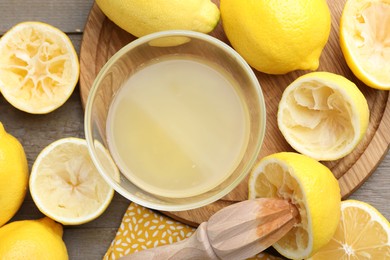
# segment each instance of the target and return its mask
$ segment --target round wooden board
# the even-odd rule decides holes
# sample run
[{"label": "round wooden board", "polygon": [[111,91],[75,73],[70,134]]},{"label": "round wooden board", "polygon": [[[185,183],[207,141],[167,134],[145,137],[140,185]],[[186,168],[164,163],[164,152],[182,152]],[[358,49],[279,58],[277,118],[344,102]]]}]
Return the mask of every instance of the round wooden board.
[{"label": "round wooden board", "polygon": [[[356,149],[350,154],[340,160],[329,162],[324,162],[331,170],[339,182],[343,199],[347,197],[363,183],[372,173],[388,151],[390,140],[390,105],[389,92],[372,89],[366,86],[351,73],[344,59],[339,46],[339,21],[345,0],[327,0],[332,14],[332,28],[328,42],[321,55],[319,71],[328,71],[342,75],[356,83],[367,99],[370,110],[370,120],[367,133]],[[95,78],[101,68],[110,57],[123,46],[136,38],[118,27],[103,14],[96,4],[94,4],[87,21],[81,46],[80,57],[81,66],[80,91],[82,102],[84,107],[90,89]],[[284,151],[293,151],[278,130],[276,120],[277,106],[283,91],[291,82],[299,76],[309,72],[307,71],[297,71],[282,75],[272,75],[256,72],[265,97],[267,109],[267,130],[259,159],[269,154]],[[247,180],[244,180],[236,189],[220,200],[207,206],[197,209],[179,212],[164,212],[167,214],[185,223],[195,226],[206,220],[216,211],[232,203],[247,199]],[[228,43],[220,22],[216,29],[210,34]],[[220,1],[215,1],[218,5]]]}]

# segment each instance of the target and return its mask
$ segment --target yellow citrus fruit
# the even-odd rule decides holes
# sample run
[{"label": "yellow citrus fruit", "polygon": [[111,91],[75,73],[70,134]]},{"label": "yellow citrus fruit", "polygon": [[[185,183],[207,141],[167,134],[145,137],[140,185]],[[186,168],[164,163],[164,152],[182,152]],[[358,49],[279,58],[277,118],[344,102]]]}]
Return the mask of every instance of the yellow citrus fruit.
[{"label": "yellow citrus fruit", "polygon": [[24,199],[26,192],[28,180],[28,165],[25,153],[23,148],[19,141],[14,137],[6,132],[1,121],[0,123],[0,207],[1,211],[0,216],[0,227],[13,217],[14,215],[20,207]]},{"label": "yellow citrus fruit", "polygon": [[287,141],[296,151],[318,160],[333,160],[338,159],[348,154],[353,150],[363,137],[367,129],[369,120],[369,111],[367,100],[355,84],[343,76],[327,72],[312,72],[298,78],[285,89],[279,104],[277,117],[279,129]]},{"label": "yellow citrus fruit", "polygon": [[79,63],[77,55],[73,46],[67,35],[58,29],[50,25],[39,22],[23,22],[10,29],[0,40],[0,90],[7,101],[17,108],[23,111],[34,114],[42,114],[50,112],[61,106],[71,95],[78,81],[79,75]]},{"label": "yellow citrus fruit", "polygon": [[129,0],[125,1],[119,0],[97,0],[96,2],[105,15],[121,28],[137,37],[140,37],[154,32],[177,29],[181,29],[197,31],[207,33],[213,30],[218,23],[220,15],[218,7],[209,0],[157,0],[153,1],[147,0]]},{"label": "yellow citrus fruit", "polygon": [[342,13],[340,25],[340,45],[346,61],[349,67],[356,76],[367,85],[374,88],[385,90],[390,90],[390,32],[389,28],[390,22],[390,2],[387,0],[348,0],[345,5]]},{"label": "yellow citrus fruit", "polygon": [[0,259],[24,260],[25,259],[47,259],[68,260],[68,255],[65,244],[62,239],[63,229],[61,225],[46,217],[38,220],[25,220],[12,222],[0,228]]},{"label": "yellow citrus fruit", "polygon": [[249,179],[249,199],[260,198],[281,198],[289,201],[297,207],[299,212],[300,223],[295,226],[281,239],[276,243],[273,246],[279,253],[288,258],[295,259],[302,259],[307,258],[329,242],[333,235],[337,227],[340,216],[340,204],[341,200],[340,189],[337,180],[329,169],[319,162],[309,157],[300,154],[289,152],[281,152],[264,157],[253,170]]},{"label": "yellow citrus fruit", "polygon": [[[73,225],[82,224],[94,220],[102,214],[110,203],[113,197],[114,191],[105,181],[101,176],[95,167],[89,154],[86,141],[82,139],[69,137],[58,140],[52,143],[41,151],[33,165],[30,178],[29,186],[32,197],[39,210],[47,216],[65,225]],[[113,174],[120,175],[112,161],[112,168]]]},{"label": "yellow citrus fruit", "polygon": [[337,229],[331,241],[313,256],[310,260],[322,260],[335,259],[339,260],[360,259],[390,259],[390,223],[380,212],[370,205],[364,202],[355,200],[346,200],[341,203],[341,218]]},{"label": "yellow citrus fruit", "polygon": [[257,70],[263,72],[273,74],[283,74],[295,70],[316,70],[319,65],[319,58],[328,39],[330,32],[331,19],[330,12],[326,0],[303,0],[287,1],[283,0],[273,1],[253,1],[231,0],[221,0],[220,6],[221,12],[222,24],[228,39],[237,52],[241,54],[248,63]]}]

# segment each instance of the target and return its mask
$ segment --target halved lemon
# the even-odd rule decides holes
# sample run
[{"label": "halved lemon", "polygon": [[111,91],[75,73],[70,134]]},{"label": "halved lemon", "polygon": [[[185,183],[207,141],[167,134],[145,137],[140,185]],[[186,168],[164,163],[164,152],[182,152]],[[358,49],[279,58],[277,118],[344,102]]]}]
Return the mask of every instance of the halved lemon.
[{"label": "halved lemon", "polygon": [[340,260],[359,259],[390,259],[390,226],[389,222],[380,212],[370,205],[364,202],[355,200],[346,200],[341,203],[341,218],[337,229],[331,241],[318,252],[310,259],[315,260],[321,260],[336,259]]},{"label": "halved lemon", "polygon": [[329,169],[319,162],[311,158],[297,153],[287,152],[281,152],[264,157],[253,170],[249,179],[249,199],[259,198],[281,198],[292,202],[299,210],[300,223],[295,226],[281,239],[276,243],[273,246],[279,253],[288,258],[293,259],[305,259],[313,254],[329,242],[333,235],[339,222],[340,214],[340,204],[341,200],[340,189],[337,180]]},{"label": "halved lemon", "polygon": [[348,0],[345,5],[343,11],[340,24],[340,45],[346,61],[349,67],[356,76],[367,85],[374,88],[385,90],[390,90],[390,32],[389,28],[390,24],[390,2],[387,0]]},{"label": "halved lemon", "polygon": [[42,114],[50,112],[56,109],[65,103],[72,93],[78,81],[79,75],[79,63],[77,54],[72,43],[66,34],[51,25],[39,22],[23,22],[10,29],[0,40],[0,90],[7,101],[17,108],[28,113],[38,114]]},{"label": "halved lemon", "polygon": [[[95,167],[89,154],[86,141],[82,139],[69,137],[55,141],[41,151],[33,165],[30,177],[29,186],[32,197],[39,210],[47,216],[65,225],[71,225],[82,224],[95,219],[103,213],[110,203],[113,197],[114,191],[105,181],[101,176]],[[110,158],[106,151],[101,144],[98,148],[101,152],[100,157],[104,154],[111,166],[113,176],[119,176],[119,172],[114,163]]]},{"label": "halved lemon", "polygon": [[318,160],[335,160],[345,156],[351,152],[358,144],[361,140],[366,132],[369,120],[369,110],[366,98],[355,84],[343,76],[327,72],[312,72],[298,78],[285,89],[279,104],[277,117],[278,123],[278,127],[288,143],[298,152]]}]

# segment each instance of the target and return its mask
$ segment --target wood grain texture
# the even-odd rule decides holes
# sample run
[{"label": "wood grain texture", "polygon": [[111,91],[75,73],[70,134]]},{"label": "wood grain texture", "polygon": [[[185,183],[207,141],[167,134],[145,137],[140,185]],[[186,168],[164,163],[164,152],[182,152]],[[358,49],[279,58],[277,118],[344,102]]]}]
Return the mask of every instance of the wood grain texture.
[{"label": "wood grain texture", "polygon": [[[78,86],[74,93],[66,103],[59,109],[47,115],[37,116],[18,111],[0,96],[0,121],[6,125],[8,131],[22,141],[27,155],[30,168],[39,152],[50,142],[66,136],[84,137],[83,114]],[[43,19],[50,24],[54,24],[63,31],[71,32],[69,36],[78,51],[82,37],[82,32],[73,33],[73,28],[79,28],[83,29],[90,10],[86,8],[85,4],[92,5],[93,0],[70,0],[65,2],[60,0],[14,0],[10,1],[2,0],[0,4],[0,35],[10,27],[18,22],[27,20],[26,13],[30,12],[34,16]],[[114,238],[123,216],[130,202],[120,195],[116,193],[112,202],[103,215],[89,223],[74,227],[64,226],[64,240],[71,260],[92,260],[101,259]],[[390,153],[387,153],[381,164],[362,186],[352,194],[349,198],[365,201],[377,208],[386,218],[390,220],[390,191],[389,187],[390,179]],[[26,198],[20,209],[12,220],[36,219],[43,216],[36,207],[28,192]],[[31,7],[26,9],[25,5],[36,5]],[[384,131],[383,134],[389,135],[390,131]],[[81,10],[75,14],[72,10]],[[206,212],[204,217],[208,218]],[[189,215],[189,212],[183,212]]]},{"label": "wood grain texture", "polygon": [[65,1],[51,0],[28,0],[30,1],[22,0],[0,0],[0,11],[1,15],[0,20],[0,36],[10,28],[18,23],[25,21],[39,21],[48,23],[62,30],[67,33],[82,33],[84,26],[88,12],[89,12],[94,1],[92,0],[69,0]]},{"label": "wood grain texture", "polygon": [[[370,176],[389,149],[390,137],[388,130],[390,126],[390,103],[389,92],[376,90],[368,87],[356,78],[349,69],[345,61],[339,46],[338,31],[341,13],[345,1],[331,0],[328,1],[332,14],[332,29],[328,42],[321,55],[319,71],[327,71],[342,75],[354,82],[364,94],[368,102],[370,110],[370,120],[368,129],[364,138],[352,153],[339,160],[323,163],[330,168],[335,176],[339,181],[342,197],[346,198],[353,192]],[[85,28],[80,55],[81,67],[80,90],[81,98],[84,106],[94,79],[101,68],[110,57],[123,46],[135,39],[135,37],[121,29],[108,19],[95,4],[92,9]],[[299,76],[310,71],[296,71],[283,75],[271,75],[255,72],[264,93],[267,110],[267,128],[263,145],[259,159],[269,154],[282,151],[293,151],[278,130],[276,118],[278,104],[284,89]],[[207,220],[210,215],[223,206],[232,202],[245,200],[247,196],[247,178],[237,188],[217,202],[199,209],[179,212],[164,212],[168,215],[191,225],[196,225]],[[210,34],[224,41],[228,42],[223,30],[221,23]]]}]

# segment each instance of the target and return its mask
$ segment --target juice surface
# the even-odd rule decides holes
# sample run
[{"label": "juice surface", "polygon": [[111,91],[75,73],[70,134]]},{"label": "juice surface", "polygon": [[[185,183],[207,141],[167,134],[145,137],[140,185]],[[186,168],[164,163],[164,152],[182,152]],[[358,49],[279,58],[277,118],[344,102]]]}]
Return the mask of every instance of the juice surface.
[{"label": "juice surface", "polygon": [[110,107],[107,122],[107,131],[109,147],[114,159],[121,171],[129,180],[142,189],[153,194],[169,197],[181,198],[197,195],[215,187],[226,179],[234,170],[242,158],[243,154],[248,143],[249,129],[248,112],[238,91],[238,87],[230,76],[223,73],[223,70],[215,66],[186,57],[178,57],[174,56],[145,66],[130,77],[120,89],[116,95]]}]

